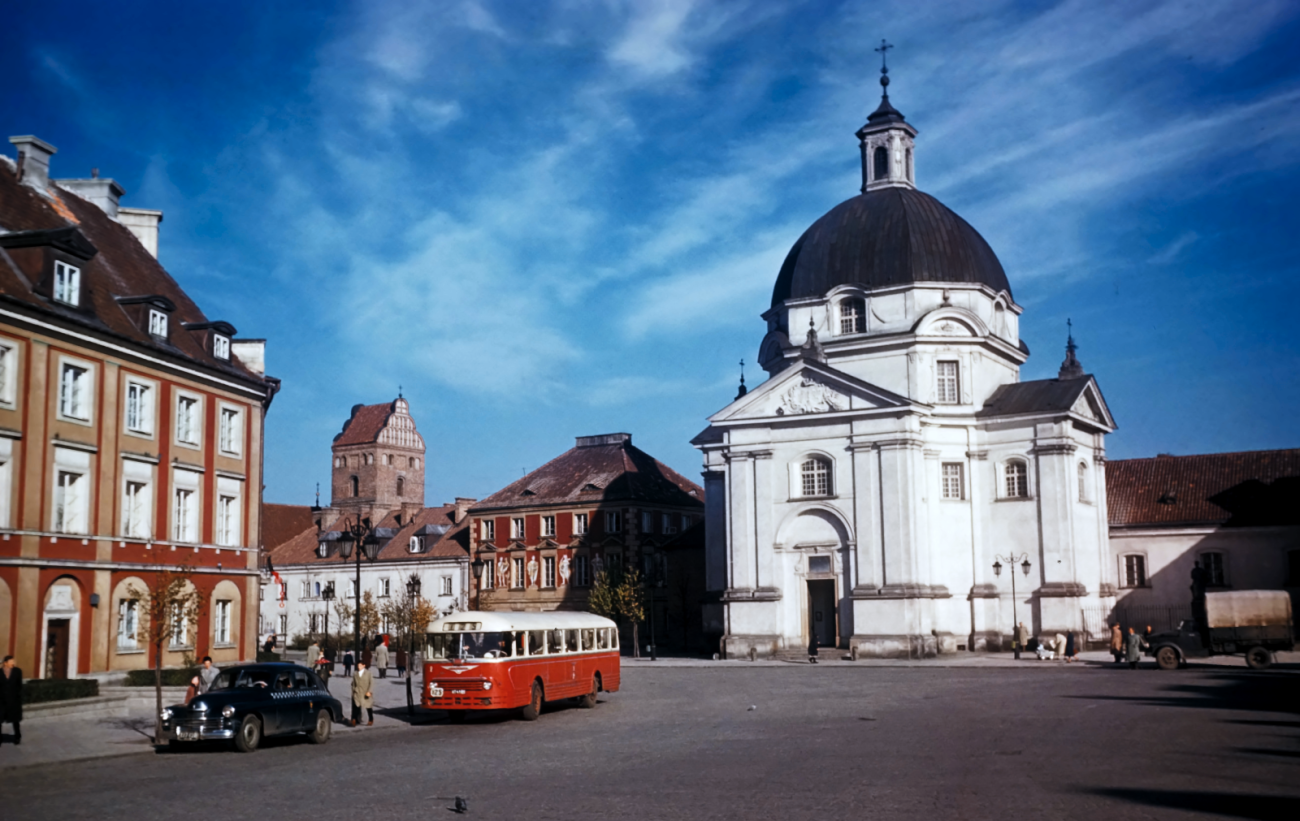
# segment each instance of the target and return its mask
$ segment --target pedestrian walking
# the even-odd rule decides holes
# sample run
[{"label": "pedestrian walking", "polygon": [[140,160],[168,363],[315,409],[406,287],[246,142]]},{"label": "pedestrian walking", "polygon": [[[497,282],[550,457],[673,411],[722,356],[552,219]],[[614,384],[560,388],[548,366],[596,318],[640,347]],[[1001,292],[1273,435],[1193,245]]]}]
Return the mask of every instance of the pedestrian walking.
[{"label": "pedestrian walking", "polygon": [[1075,632],[1072,629],[1067,631],[1066,637],[1065,654],[1065,659],[1067,663],[1077,660],[1077,650]]},{"label": "pedestrian walking", "polygon": [[1115,664],[1121,664],[1124,656],[1124,639],[1121,627],[1118,622],[1112,624],[1110,645]]},{"label": "pedestrian walking", "polygon": [[327,683],[332,673],[333,665],[326,656],[322,655],[317,660],[315,668],[319,676]]},{"label": "pedestrian walking", "polygon": [[357,671],[352,680],[351,688],[352,700],[351,726],[355,727],[360,722],[363,707],[367,712],[368,716],[367,727],[374,724],[373,699],[372,689],[373,685],[373,678],[364,661],[357,663]]},{"label": "pedestrian walking", "polygon": [[[12,655],[6,655],[0,667],[0,725],[11,723],[14,729],[13,740],[15,745],[21,744],[22,698],[22,670],[16,666]],[[0,734],[0,744],[4,735]]]},{"label": "pedestrian walking", "polygon": [[187,688],[183,703],[184,705],[188,706],[192,700],[200,694],[201,681],[198,675],[194,675],[191,679]]},{"label": "pedestrian walking", "polygon": [[349,677],[351,676],[354,663],[354,656],[352,650],[346,650],[343,658],[344,672],[344,676]]},{"label": "pedestrian walking", "polygon": [[1053,642],[1053,649],[1055,657],[1062,660],[1065,658],[1066,638],[1064,634],[1058,632],[1054,637]]},{"label": "pedestrian walking", "polygon": [[277,644],[277,635],[273,632],[268,635],[268,636],[263,646],[263,651],[267,653],[273,652]]},{"label": "pedestrian walking", "polygon": [[399,677],[405,677],[408,662],[406,650],[399,648],[396,652],[396,666]]},{"label": "pedestrian walking", "polygon": [[200,694],[208,692],[220,671],[219,669],[214,666],[210,656],[205,656],[202,661],[202,666],[197,677],[200,679]]},{"label": "pedestrian walking", "polygon": [[810,639],[808,647],[809,663],[816,664],[818,660],[818,641],[815,630],[810,631]]},{"label": "pedestrian walking", "polygon": [[1029,636],[1029,632],[1023,622],[1020,622],[1017,627],[1015,639],[1016,643],[1014,649],[1016,658],[1018,659],[1020,652],[1027,650]]},{"label": "pedestrian walking", "polygon": [[318,661],[322,656],[321,650],[317,642],[314,641],[307,647],[306,664],[309,669],[315,669]]},{"label": "pedestrian walking", "polygon": [[1144,643],[1142,637],[1136,634],[1134,628],[1130,627],[1128,636],[1126,638],[1126,660],[1128,661],[1130,669],[1137,669],[1141,656]]},{"label": "pedestrian walking", "polygon": [[374,649],[374,665],[378,672],[380,678],[386,678],[386,672],[389,661],[389,651],[386,643],[381,643]]}]

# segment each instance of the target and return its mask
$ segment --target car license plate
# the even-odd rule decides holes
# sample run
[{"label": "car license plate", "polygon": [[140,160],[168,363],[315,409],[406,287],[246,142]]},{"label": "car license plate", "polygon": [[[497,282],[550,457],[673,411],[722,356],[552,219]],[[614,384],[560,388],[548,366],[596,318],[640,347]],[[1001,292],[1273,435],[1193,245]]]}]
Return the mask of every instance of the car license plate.
[{"label": "car license plate", "polygon": [[430,694],[432,698],[438,698],[443,697],[444,693],[443,689],[437,686],[432,686],[430,689]]},{"label": "car license plate", "polygon": [[178,739],[182,741],[197,741],[199,738],[199,733],[195,730],[178,730]]}]

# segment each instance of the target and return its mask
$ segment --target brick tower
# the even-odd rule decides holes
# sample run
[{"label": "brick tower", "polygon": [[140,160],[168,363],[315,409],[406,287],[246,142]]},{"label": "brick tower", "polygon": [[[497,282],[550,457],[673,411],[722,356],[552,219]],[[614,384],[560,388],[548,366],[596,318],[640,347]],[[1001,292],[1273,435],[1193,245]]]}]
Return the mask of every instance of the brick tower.
[{"label": "brick tower", "polygon": [[404,521],[424,507],[424,463],[425,445],[410,414],[408,402],[400,396],[391,403],[353,406],[351,416],[332,443],[333,461],[331,507],[342,516],[358,515],[378,521],[387,513],[400,510]]}]

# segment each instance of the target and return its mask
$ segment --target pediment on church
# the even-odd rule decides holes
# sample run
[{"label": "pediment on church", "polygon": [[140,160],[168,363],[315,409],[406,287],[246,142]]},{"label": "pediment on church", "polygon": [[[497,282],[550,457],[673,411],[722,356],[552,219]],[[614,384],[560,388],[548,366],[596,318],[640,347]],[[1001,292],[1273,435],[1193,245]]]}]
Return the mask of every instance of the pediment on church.
[{"label": "pediment on church", "polygon": [[1071,408],[1071,412],[1107,428],[1114,429],[1116,424],[1107,407],[1099,388],[1094,379],[1089,378],[1087,383],[1074,403]]},{"label": "pediment on church", "polygon": [[911,402],[903,397],[820,363],[803,360],[774,376],[710,418],[711,422],[793,417],[911,406]]}]

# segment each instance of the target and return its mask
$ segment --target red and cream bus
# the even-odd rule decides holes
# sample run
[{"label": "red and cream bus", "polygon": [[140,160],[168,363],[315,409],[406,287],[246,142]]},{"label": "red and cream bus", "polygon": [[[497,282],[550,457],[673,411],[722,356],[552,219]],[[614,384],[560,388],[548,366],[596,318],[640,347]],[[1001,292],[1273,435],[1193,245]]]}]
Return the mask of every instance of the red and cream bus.
[{"label": "red and cream bus", "polygon": [[523,719],[536,720],[544,702],[576,697],[581,707],[594,708],[599,693],[617,691],[620,681],[620,662],[617,626],[611,620],[585,612],[470,612],[453,613],[429,623],[421,703],[424,708],[447,710],[452,721],[463,720],[468,710],[492,710],[522,708]]}]

